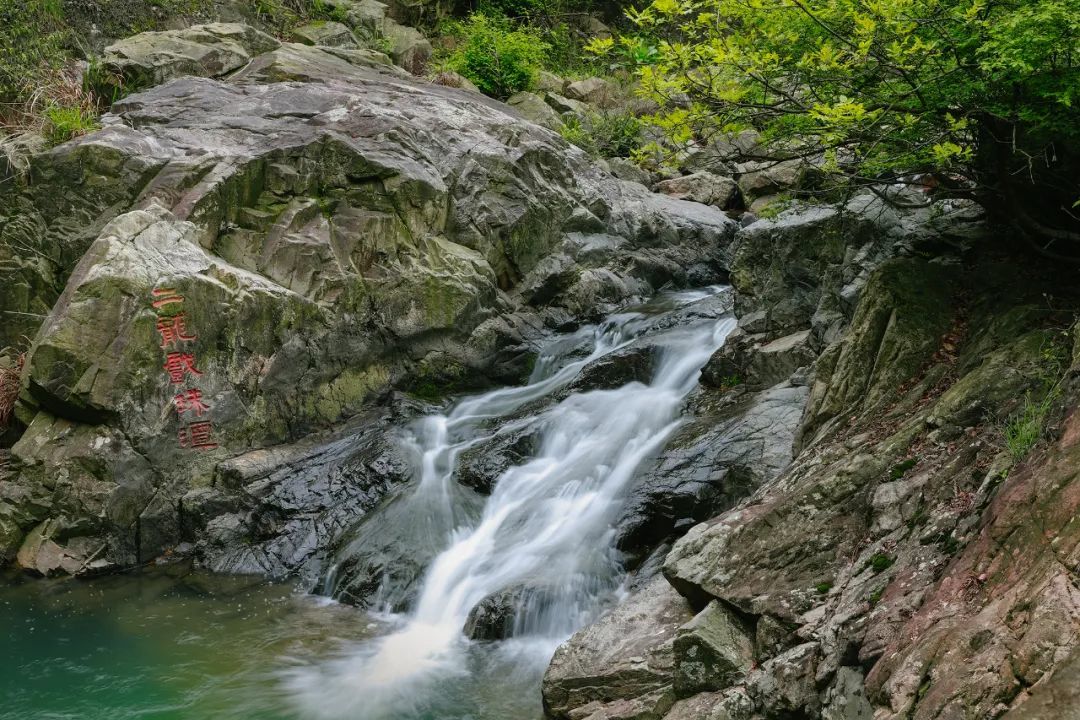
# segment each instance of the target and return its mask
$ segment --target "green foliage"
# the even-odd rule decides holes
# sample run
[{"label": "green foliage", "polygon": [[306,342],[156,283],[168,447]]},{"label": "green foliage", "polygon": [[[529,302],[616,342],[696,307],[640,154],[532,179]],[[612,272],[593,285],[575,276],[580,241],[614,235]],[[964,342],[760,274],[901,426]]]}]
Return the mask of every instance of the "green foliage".
[{"label": "green foliage", "polygon": [[628,157],[637,148],[641,130],[641,121],[632,114],[624,111],[603,111],[587,112],[584,116],[572,115],[567,119],[561,132],[565,139],[593,155],[603,157]]},{"label": "green foliage", "polygon": [[823,595],[829,592],[832,587],[832,583],[828,582],[822,582],[817,584],[815,589],[817,593]]},{"label": "green foliage", "polygon": [[897,480],[903,477],[906,472],[914,467],[918,462],[918,458],[908,458],[893,466],[889,471],[889,480]]},{"label": "green foliage", "polygon": [[1051,407],[1052,403],[1056,398],[1056,393],[1048,393],[1041,401],[1034,401],[1028,392],[1019,412],[1014,415],[1006,421],[1003,431],[1004,438],[1007,449],[1013,459],[1017,461],[1021,460],[1035,447],[1042,437],[1046,419]]},{"label": "green foliage", "polygon": [[23,2],[0,0],[0,47],[4,48],[0,56],[0,104],[22,103],[33,93],[41,72],[59,68],[66,60],[65,45],[68,39],[68,32],[60,20],[61,10],[58,0],[30,0]]},{"label": "green foliage", "polygon": [[347,19],[346,7],[329,4],[324,0],[251,0],[252,8],[258,17],[264,22],[275,27],[280,33],[306,22],[321,20],[343,22]]},{"label": "green foliage", "polygon": [[1069,337],[1066,331],[1059,340],[1050,342],[1041,350],[1039,363],[1035,373],[1039,379],[1040,387],[1033,393],[1028,391],[1020,408],[1016,413],[1006,420],[1001,430],[1007,450],[1014,461],[1020,461],[1036,446],[1043,436],[1046,422],[1055,401],[1061,396],[1061,381],[1067,369],[1068,354],[1064,341]]},{"label": "green foliage", "polygon": [[879,573],[889,568],[893,563],[893,559],[888,555],[884,553],[876,553],[869,559],[868,564],[874,573]]},{"label": "green foliage", "polygon": [[505,99],[517,92],[528,89],[534,81],[536,73],[541,69],[549,46],[536,32],[523,28],[514,28],[507,19],[475,13],[454,29],[461,38],[461,44],[449,59],[448,66],[470,80],[485,94],[500,99]]},{"label": "green foliage", "polygon": [[984,191],[1008,195],[1017,184],[1034,181],[1064,193],[1057,204],[1075,202],[1080,193],[1074,173],[1080,140],[1080,0],[655,0],[642,10],[627,13],[635,27],[633,43],[599,41],[591,48],[603,58],[613,58],[625,47],[656,47],[657,55],[636,63],[644,94],[661,105],[656,120],[668,133],[667,149],[677,151],[693,142],[752,128],[761,134],[761,149],[771,157],[824,156],[824,169],[834,181],[868,183],[925,171],[938,172],[956,187],[958,177],[972,180]]},{"label": "green foliage", "polygon": [[97,116],[95,109],[82,105],[75,105],[67,106],[52,104],[44,111],[45,122],[44,128],[45,136],[51,144],[56,145],[98,129]]}]

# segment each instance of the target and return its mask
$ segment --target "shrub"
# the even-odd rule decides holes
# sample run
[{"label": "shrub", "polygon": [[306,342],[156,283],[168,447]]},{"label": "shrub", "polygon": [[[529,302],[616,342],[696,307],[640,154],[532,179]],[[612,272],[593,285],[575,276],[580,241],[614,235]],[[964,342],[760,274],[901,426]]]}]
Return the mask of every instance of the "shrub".
[{"label": "shrub", "polygon": [[893,559],[885,553],[876,553],[869,559],[868,564],[875,573],[879,573],[889,568],[893,563]]},{"label": "shrub", "polygon": [[42,71],[59,68],[66,61],[65,46],[68,36],[60,21],[61,13],[58,0],[30,0],[26,2],[7,2],[0,0],[0,46],[4,47],[0,58],[0,101],[5,107],[6,117],[32,94]]},{"label": "shrub", "polygon": [[51,144],[56,145],[98,129],[97,112],[92,106],[80,105],[65,105],[51,104],[45,111],[44,135]]},{"label": "shrub", "polygon": [[[918,173],[932,173],[937,194],[978,198],[1031,239],[1056,238],[1055,253],[1066,253],[1060,241],[1075,241],[1069,255],[1080,256],[1080,222],[1075,211],[1080,193],[1080,14],[1076,0],[882,0],[875,2],[838,2],[831,0],[655,0],[641,10],[628,11],[641,47],[655,46],[658,54],[638,69],[644,93],[662,107],[656,122],[667,130],[669,147],[686,148],[691,142],[752,128],[760,133],[755,156],[823,158],[823,170],[838,184],[877,187],[884,181],[923,182]],[[620,51],[617,43],[602,43],[593,48],[605,56]],[[742,150],[733,147],[729,160],[745,159]]]},{"label": "shrub", "polygon": [[584,117],[572,116],[565,123],[562,133],[565,139],[593,155],[604,157],[629,157],[637,147],[641,130],[641,121],[630,113],[622,111],[599,111],[587,113]]},{"label": "shrub", "polygon": [[504,100],[515,93],[530,88],[550,46],[533,32],[525,29],[515,29],[504,19],[491,17],[482,13],[475,13],[456,28],[463,40],[448,62],[449,67],[472,81],[484,94]]},{"label": "shrub", "polygon": [[1006,421],[1003,433],[1007,449],[1013,459],[1017,461],[1021,460],[1032,450],[1042,437],[1046,418],[1057,393],[1051,392],[1041,401],[1034,401],[1029,393],[1025,398],[1024,403],[1020,411]]},{"label": "shrub", "polygon": [[13,367],[0,366],[0,431],[5,430],[9,425],[12,418],[20,387],[20,376],[25,358],[25,354],[19,353],[16,357]]}]

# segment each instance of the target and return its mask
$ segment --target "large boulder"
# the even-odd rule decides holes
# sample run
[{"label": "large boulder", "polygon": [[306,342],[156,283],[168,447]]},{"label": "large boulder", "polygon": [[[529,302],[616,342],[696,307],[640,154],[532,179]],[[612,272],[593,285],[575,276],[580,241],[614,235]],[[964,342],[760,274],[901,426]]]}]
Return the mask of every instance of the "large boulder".
[{"label": "large boulder", "polygon": [[127,92],[153,86],[181,76],[221,77],[246,65],[254,57],[277,47],[281,44],[272,37],[249,26],[236,23],[212,23],[179,30],[142,33],[117,42],[106,48],[102,61],[106,78],[111,72],[122,79],[122,88]]},{"label": "large boulder", "polygon": [[675,665],[673,688],[678,697],[687,697],[700,692],[724,690],[740,682],[750,670],[754,661],[754,649],[751,631],[734,612],[717,601],[713,601],[678,631],[673,642]]},{"label": "large boulder", "polygon": [[587,716],[606,706],[619,706],[624,711],[628,707],[642,713],[654,713],[642,717],[661,717],[675,701],[671,688],[674,670],[673,642],[678,629],[692,618],[694,613],[684,599],[674,592],[663,578],[657,577],[635,594],[591,625],[578,632],[557,650],[543,679],[543,694],[545,710],[549,716],[558,720]]},{"label": "large boulder", "polygon": [[[112,567],[143,561],[186,541],[178,507],[185,496],[197,505],[199,522],[215,529],[199,552],[219,568],[309,575],[342,530],[334,519],[314,532],[292,513],[322,513],[323,494],[289,489],[288,509],[252,513],[252,499],[270,491],[254,475],[223,486],[218,480],[236,458],[295,443],[364,412],[394,384],[520,376],[545,322],[560,323],[652,292],[662,284],[716,278],[735,224],[718,211],[653,195],[601,174],[559,137],[504,111],[499,103],[459,90],[409,81],[348,49],[274,43],[227,82],[187,76],[116,102],[101,131],[33,157],[30,183],[14,197],[2,229],[50,248],[50,266],[51,308],[27,358],[18,417],[29,427],[13,451],[14,488],[4,492],[5,555],[11,556],[22,534],[53,518],[49,540]],[[547,283],[543,260],[554,252],[582,266],[567,285]],[[367,507],[395,483],[368,478],[353,489]],[[525,303],[518,287],[558,287]],[[207,485],[219,488],[225,497],[189,496]],[[28,306],[20,294],[2,307],[3,312]]]},{"label": "large boulder", "polygon": [[558,131],[563,125],[562,117],[538,95],[531,92],[519,92],[508,98],[507,104],[516,109],[522,116],[531,121],[550,129]]},{"label": "large boulder", "polygon": [[325,21],[319,21],[306,24],[293,29],[291,34],[294,41],[313,46],[337,46],[354,47],[358,45],[357,40],[350,29],[342,23]]},{"label": "large boulder", "polygon": [[739,187],[732,179],[706,171],[702,171],[688,175],[666,179],[653,186],[654,191],[693,201],[711,205],[727,210],[737,205],[739,201]]},{"label": "large boulder", "polygon": [[[760,394],[748,396],[728,406],[721,398],[708,397],[697,407],[697,416],[677,432],[653,464],[640,473],[617,523],[618,546],[632,566],[643,562],[656,547],[685,533],[695,524],[709,519],[729,508],[783,471],[792,459],[795,434],[810,390],[803,384],[782,383]],[[709,409],[714,402],[722,407]]]}]

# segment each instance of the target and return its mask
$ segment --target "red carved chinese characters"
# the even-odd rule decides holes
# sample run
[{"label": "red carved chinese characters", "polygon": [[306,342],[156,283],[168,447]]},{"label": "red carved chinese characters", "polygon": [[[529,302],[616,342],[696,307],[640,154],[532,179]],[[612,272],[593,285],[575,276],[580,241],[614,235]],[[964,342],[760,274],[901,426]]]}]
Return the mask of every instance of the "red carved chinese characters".
[{"label": "red carved chinese characters", "polygon": [[192,389],[186,390],[174,396],[174,402],[178,415],[182,415],[186,412],[193,412],[198,417],[202,417],[202,415],[210,409],[208,405],[204,403],[201,390],[197,389]]},{"label": "red carved chinese characters", "polygon": [[195,367],[195,358],[191,353],[169,352],[166,356],[166,360],[164,367],[169,377],[172,384],[179,384],[185,381],[185,375],[189,373],[200,377],[203,373]]},{"label": "red carved chinese characters", "polygon": [[211,423],[207,421],[193,423],[185,427],[181,427],[179,431],[179,443],[181,447],[191,449],[212,449],[218,447],[217,443],[213,441],[212,434],[213,429]]},{"label": "red carved chinese characters", "polygon": [[151,302],[152,308],[159,309],[170,304],[184,302],[184,297],[177,294],[174,288],[156,288],[151,291],[152,296],[156,299]]},{"label": "red carved chinese characters", "polygon": [[[199,337],[187,325],[187,314],[182,309],[185,298],[174,288],[153,288],[151,305],[156,315],[156,329],[161,339],[160,348],[166,351],[163,368],[172,385],[183,385],[186,381],[200,377],[204,374],[198,368],[194,352],[185,352],[182,344],[195,342]],[[196,450],[210,450],[218,447],[210,420],[206,419],[183,425],[178,429],[178,443],[181,448]],[[203,418],[212,408],[204,399],[202,390],[197,387],[187,387],[174,394],[173,402],[178,417],[183,424],[188,417]]]},{"label": "red carved chinese characters", "polygon": [[161,348],[177,347],[179,343],[198,340],[195,334],[189,334],[186,325],[186,314],[182,312],[170,317],[159,317],[157,321],[157,330],[161,337]]}]

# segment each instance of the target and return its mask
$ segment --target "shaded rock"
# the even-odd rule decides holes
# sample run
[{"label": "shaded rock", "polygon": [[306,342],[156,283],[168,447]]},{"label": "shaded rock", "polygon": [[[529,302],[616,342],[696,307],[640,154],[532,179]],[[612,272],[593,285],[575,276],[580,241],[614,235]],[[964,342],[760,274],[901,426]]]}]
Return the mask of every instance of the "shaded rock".
[{"label": "shaded rock", "polygon": [[742,620],[729,609],[714,600],[689,622],[677,631],[673,644],[675,666],[673,686],[676,696],[684,698],[702,692],[725,690],[741,681],[754,661],[754,646],[751,631]]},{"label": "shaded rock", "polygon": [[747,384],[753,387],[769,387],[788,378],[798,369],[810,366],[816,358],[816,354],[809,345],[810,331],[806,330],[762,343],[763,335],[748,335],[744,333],[733,333],[726,344],[713,355],[702,371],[701,383],[718,388]]},{"label": "shaded rock", "polygon": [[555,74],[545,70],[541,70],[536,74],[533,85],[534,91],[538,93],[553,93],[560,94],[564,92],[567,84],[565,79]]},{"label": "shaded rock", "polygon": [[815,678],[818,649],[817,643],[804,643],[764,663],[747,676],[747,693],[768,715],[797,714],[816,717],[820,712],[821,701],[817,690]]},{"label": "shaded rock", "polygon": [[705,171],[689,175],[672,178],[662,181],[653,186],[654,191],[659,192],[683,199],[715,206],[722,209],[727,209],[737,206],[739,189],[734,180]]},{"label": "shaded rock", "polygon": [[828,690],[825,695],[825,702],[821,716],[825,720],[873,720],[873,708],[866,695],[863,675],[858,669],[850,667],[840,667],[837,672],[835,680]]},{"label": "shaded rock", "polygon": [[616,89],[609,81],[596,77],[592,77],[572,82],[566,85],[565,94],[569,99],[574,100],[598,107],[611,107],[616,101]]},{"label": "shaded rock", "polygon": [[207,77],[221,77],[246,65],[253,57],[276,48],[281,44],[272,37],[246,25],[231,23],[213,23],[180,30],[142,33],[120,41],[106,48],[102,61],[106,70],[123,78],[123,90],[129,92],[153,86],[184,75]]},{"label": "shaded rock", "polygon": [[549,716],[560,719],[582,716],[579,712],[591,703],[604,704],[626,701],[638,708],[644,703],[653,710],[661,706],[660,716],[669,708],[672,701],[669,688],[673,675],[674,664],[672,642],[678,628],[693,617],[688,604],[659,576],[593,624],[578,632],[557,650],[545,675],[542,688],[545,708]]},{"label": "shaded rock", "polygon": [[703,413],[678,431],[653,465],[642,471],[617,522],[619,547],[627,556],[627,562],[632,566],[644,559],[655,547],[688,531],[695,523],[703,521],[732,506],[760,485],[772,479],[786,467],[792,458],[794,437],[808,394],[807,387],[781,384],[717,415]]},{"label": "shaded rock", "polygon": [[811,170],[809,165],[798,159],[778,162],[752,162],[738,165],[738,188],[748,204],[760,198],[799,188],[807,182]]},{"label": "shaded rock", "polygon": [[610,172],[616,177],[622,180],[640,183],[647,186],[651,180],[651,174],[647,171],[639,167],[631,161],[625,158],[608,158],[607,161]]},{"label": "shaded rock", "polygon": [[835,340],[858,298],[858,293],[872,269],[883,260],[895,254],[901,223],[894,213],[879,204],[857,197],[847,208],[819,207],[795,208],[775,218],[753,223],[739,231],[731,272],[731,282],[736,290],[736,312],[741,319],[759,310],[764,315],[753,330],[743,323],[748,332],[765,332],[769,340],[814,326],[814,338],[827,343]]},{"label": "shaded rock", "polygon": [[306,24],[295,28],[291,31],[293,41],[308,45],[319,46],[352,47],[358,46],[357,40],[347,26],[337,22],[320,21]]},{"label": "shaded rock", "polygon": [[689,698],[678,701],[664,717],[664,720],[750,720],[754,717],[753,704],[742,688],[736,688],[720,693],[700,693]]},{"label": "shaded rock", "polygon": [[431,44],[422,33],[414,28],[400,25],[388,20],[383,27],[384,37],[389,46],[389,53],[395,64],[413,75],[421,75],[425,70],[433,52]]},{"label": "shaded rock", "polygon": [[563,125],[562,117],[539,96],[531,92],[520,92],[511,96],[506,102],[520,113],[525,119],[550,129],[558,131]]}]

